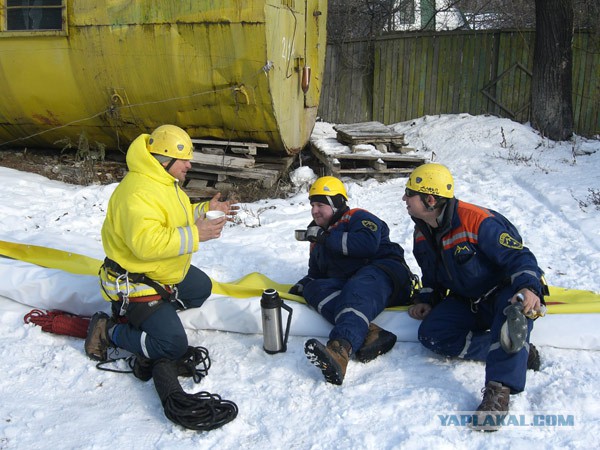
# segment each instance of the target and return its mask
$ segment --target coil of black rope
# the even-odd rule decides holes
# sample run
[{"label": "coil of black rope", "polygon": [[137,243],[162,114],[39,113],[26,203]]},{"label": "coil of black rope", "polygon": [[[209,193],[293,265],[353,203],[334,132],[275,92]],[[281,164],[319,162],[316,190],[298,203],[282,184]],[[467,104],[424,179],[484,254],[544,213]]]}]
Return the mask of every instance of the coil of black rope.
[{"label": "coil of black rope", "polygon": [[178,380],[178,366],[174,361],[162,359],[155,362],[152,372],[154,383],[164,409],[165,416],[173,422],[186,428],[198,431],[208,431],[220,427],[233,420],[238,415],[238,408],[234,402],[222,399],[219,395],[206,392],[200,392],[193,394],[185,393]]},{"label": "coil of black rope", "polygon": [[[192,377],[195,383],[199,383],[208,374],[211,364],[208,350],[203,347],[194,347],[190,346],[183,357],[176,361],[164,359],[152,360],[139,355],[133,355],[123,358],[110,359],[106,361],[97,363],[96,367],[101,370],[119,373],[132,373],[141,380],[147,381],[153,378],[156,390],[163,406],[165,415],[171,421],[186,428],[198,431],[208,431],[220,427],[233,420],[238,415],[238,407],[234,402],[223,399],[218,395],[204,391],[193,394],[189,394],[185,392],[178,381],[178,377]],[[125,370],[108,367],[109,364],[119,363],[121,359],[125,361],[130,370]]]},{"label": "coil of black rope", "polygon": [[[105,361],[97,362],[96,367],[100,370],[116,373],[131,373],[139,379],[146,382],[152,378],[152,371],[155,360],[150,359],[140,355],[130,355],[122,358],[111,358]],[[193,347],[189,346],[183,357],[173,363],[177,364],[178,372],[178,376],[187,377],[192,377],[195,383],[199,383],[207,374],[211,366],[211,362],[208,350],[203,347]],[[110,366],[116,364],[124,360],[130,370],[115,368]]]}]

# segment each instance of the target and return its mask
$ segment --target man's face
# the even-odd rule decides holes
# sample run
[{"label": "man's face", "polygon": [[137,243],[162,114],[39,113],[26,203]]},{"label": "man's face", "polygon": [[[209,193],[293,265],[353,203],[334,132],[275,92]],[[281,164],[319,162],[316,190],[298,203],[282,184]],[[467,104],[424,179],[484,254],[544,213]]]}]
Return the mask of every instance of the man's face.
[{"label": "man's face", "polygon": [[[177,159],[172,165],[167,172],[177,179],[182,183],[185,181],[188,170],[191,169],[191,161],[187,160]],[[164,163],[163,166],[167,166],[168,163]]]},{"label": "man's face", "polygon": [[406,190],[404,196],[403,194],[402,200],[405,201],[407,211],[410,216],[421,219],[425,219],[430,213],[425,206],[420,196],[414,191]]},{"label": "man's face", "polygon": [[311,202],[311,214],[316,224],[322,227],[327,226],[334,213],[332,208],[329,204],[325,203],[315,202]]}]

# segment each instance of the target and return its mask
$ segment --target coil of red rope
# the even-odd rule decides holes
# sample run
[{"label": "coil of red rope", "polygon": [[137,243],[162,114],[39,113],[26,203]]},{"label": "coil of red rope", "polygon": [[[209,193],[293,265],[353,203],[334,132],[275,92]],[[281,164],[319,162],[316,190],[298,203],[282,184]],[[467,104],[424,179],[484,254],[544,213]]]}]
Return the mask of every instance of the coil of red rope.
[{"label": "coil of red rope", "polygon": [[71,314],[63,311],[54,310],[50,311],[46,311],[38,309],[34,309],[24,316],[24,322],[33,324],[41,327],[43,331],[61,335],[64,335],[81,338],[86,338],[90,318]]}]

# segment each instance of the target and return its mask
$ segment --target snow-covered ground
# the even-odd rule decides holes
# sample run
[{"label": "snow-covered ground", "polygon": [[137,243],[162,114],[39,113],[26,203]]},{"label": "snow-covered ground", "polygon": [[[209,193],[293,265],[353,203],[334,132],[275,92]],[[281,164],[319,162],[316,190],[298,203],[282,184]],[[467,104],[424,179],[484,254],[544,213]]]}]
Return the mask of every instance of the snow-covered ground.
[{"label": "snow-covered ground", "polygon": [[[483,364],[440,358],[409,339],[398,343],[391,352],[367,364],[350,362],[343,386],[325,384],[319,371],[307,362],[303,350],[304,336],[291,335],[286,353],[270,355],[262,350],[262,335],[189,328],[190,344],[208,347],[213,362],[208,376],[197,386],[189,379],[179,378],[186,392],[210,391],[238,403],[239,415],[231,424],[204,434],[184,429],[166,419],[152,381],[144,383],[130,375],[99,371],[83,352],[83,340],[43,332],[39,327],[24,324],[23,316],[42,301],[73,293],[75,278],[6,259],[0,259],[0,393],[0,449],[150,448],[323,449],[358,448],[377,449],[400,448],[594,448],[599,429],[600,352],[538,345],[543,360],[540,372],[529,372],[526,392],[510,398],[514,421],[497,433],[476,433],[451,421],[461,411],[472,411],[480,402],[484,376]],[[393,126],[420,155],[449,166],[455,177],[457,198],[501,211],[517,226],[553,286],[600,291],[600,141],[575,137],[571,142],[548,142],[529,127],[506,119],[462,114],[425,117]],[[100,231],[108,200],[116,185],[83,187],[63,184],[34,175],[0,167],[0,240],[48,246],[103,259]],[[305,166],[294,173],[300,192],[286,199],[270,199],[242,205],[238,224],[229,224],[220,239],[203,244],[192,261],[217,281],[233,281],[255,271],[281,283],[294,283],[306,273],[308,246],[293,239],[294,230],[306,226],[311,219],[305,185],[314,174]],[[367,208],[389,224],[393,239],[405,248],[408,264],[418,273],[412,253],[412,223],[401,200],[406,178],[396,178],[385,182],[346,180],[351,206]],[[312,137],[334,145],[332,124],[318,123]],[[6,280],[10,267],[21,267],[22,278]],[[579,316],[564,316],[576,329]],[[600,330],[600,318],[590,320]],[[557,419],[563,426],[547,425]],[[96,292],[80,292],[94,298]],[[556,336],[567,341],[575,336]],[[62,292],[60,279],[67,285]]]}]

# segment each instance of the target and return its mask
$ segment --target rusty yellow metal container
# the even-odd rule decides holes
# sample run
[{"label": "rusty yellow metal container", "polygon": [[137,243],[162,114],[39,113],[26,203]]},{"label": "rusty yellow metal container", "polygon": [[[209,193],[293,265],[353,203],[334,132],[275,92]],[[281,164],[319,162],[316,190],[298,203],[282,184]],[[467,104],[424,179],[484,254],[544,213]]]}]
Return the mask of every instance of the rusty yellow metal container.
[{"label": "rusty yellow metal container", "polygon": [[0,0],[0,145],[15,147],[62,147],[67,140],[75,144],[83,135],[91,144],[98,142],[110,149],[125,149],[135,137],[165,123],[176,124],[186,129],[193,138],[261,142],[276,152],[294,154],[307,143],[314,125],[320,94],[326,46],[326,0],[203,0],[185,1],[163,0],[53,0],[51,6],[23,8],[21,1]]}]

